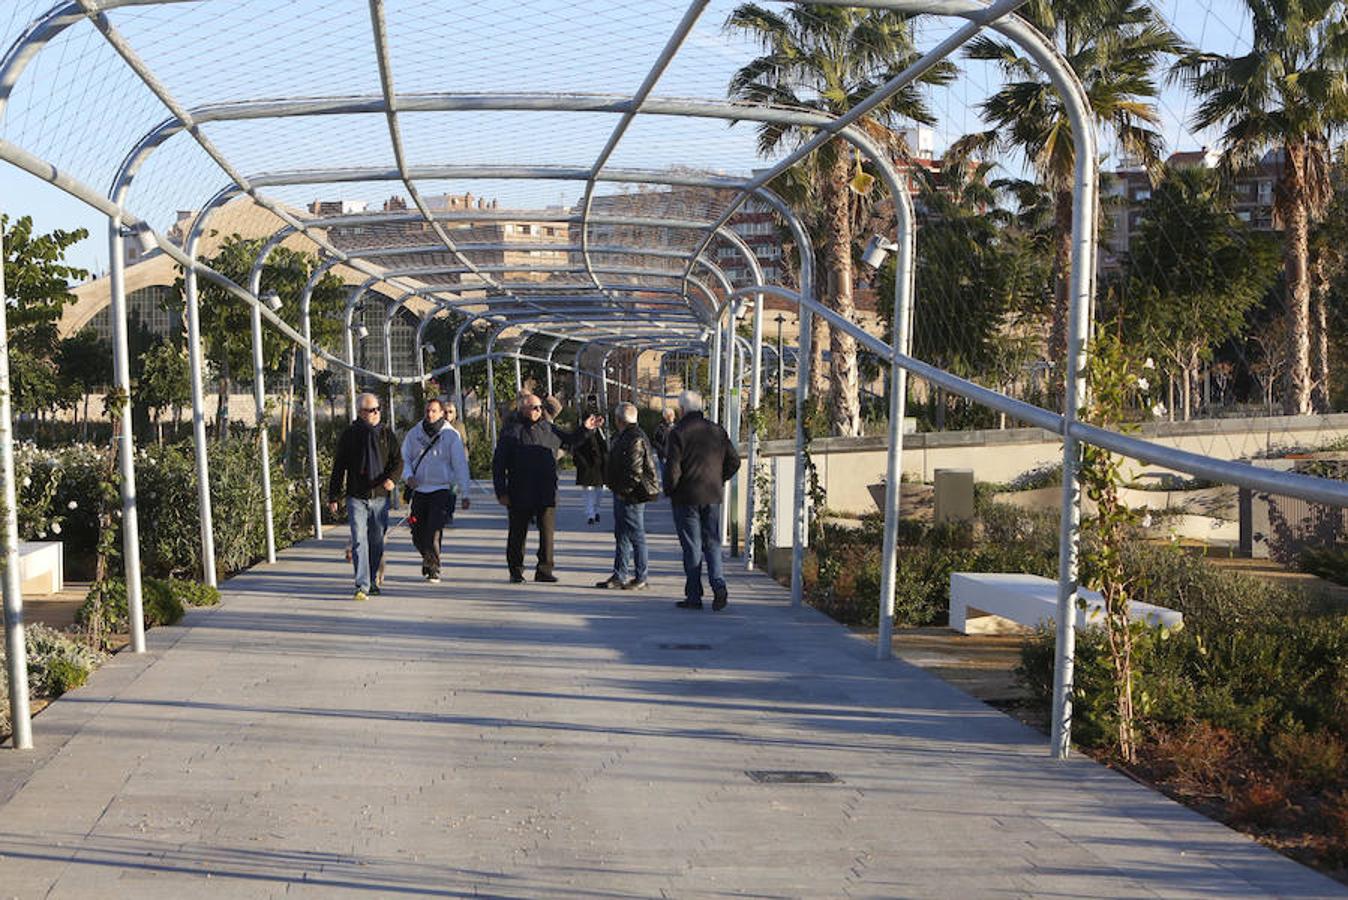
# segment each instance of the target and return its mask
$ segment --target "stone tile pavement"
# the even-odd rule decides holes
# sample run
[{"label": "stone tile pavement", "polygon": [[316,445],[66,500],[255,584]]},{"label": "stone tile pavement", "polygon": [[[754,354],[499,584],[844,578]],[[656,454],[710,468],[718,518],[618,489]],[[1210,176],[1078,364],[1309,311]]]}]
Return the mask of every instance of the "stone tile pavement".
[{"label": "stone tile pavement", "polygon": [[[438,587],[422,584],[405,529],[395,533],[385,595],[352,604],[340,533],[302,544],[225,585],[225,604],[150,633],[151,652],[140,659],[124,653],[35,720],[36,752],[0,752],[0,897],[871,897],[1327,897],[1348,895],[1340,886],[1087,760],[1048,760],[1044,738],[918,669],[898,661],[876,662],[870,646],[812,610],[792,610],[781,587],[732,565],[731,606],[723,613],[676,611],[682,580],[667,507],[651,505],[652,589],[644,593],[595,591],[611,560],[610,515],[598,527],[585,526],[577,492],[567,491],[559,519],[560,585],[506,584],[503,514],[486,496],[446,534],[447,578]],[[748,770],[822,770],[840,779],[832,784],[758,784]]]}]

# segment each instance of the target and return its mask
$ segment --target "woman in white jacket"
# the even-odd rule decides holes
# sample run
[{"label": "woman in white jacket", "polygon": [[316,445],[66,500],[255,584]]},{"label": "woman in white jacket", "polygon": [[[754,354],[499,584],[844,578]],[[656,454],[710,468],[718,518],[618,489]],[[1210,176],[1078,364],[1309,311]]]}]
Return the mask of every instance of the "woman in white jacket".
[{"label": "woman in white jacket", "polygon": [[444,404],[436,398],[427,401],[424,420],[409,430],[403,442],[403,481],[412,493],[409,523],[414,545],[423,558],[422,574],[431,584],[440,582],[440,553],[442,534],[456,490],[463,510],[469,508],[469,469],[464,443],[457,430],[444,421]]}]

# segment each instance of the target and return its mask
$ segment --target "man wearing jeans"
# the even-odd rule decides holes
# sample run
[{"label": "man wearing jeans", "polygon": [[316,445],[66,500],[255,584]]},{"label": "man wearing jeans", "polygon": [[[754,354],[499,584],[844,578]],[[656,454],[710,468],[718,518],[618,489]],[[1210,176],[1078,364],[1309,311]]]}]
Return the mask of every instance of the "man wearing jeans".
[{"label": "man wearing jeans", "polygon": [[380,400],[375,394],[363,393],[357,399],[357,420],[344,430],[339,439],[328,489],[329,510],[335,515],[338,510],[338,498],[345,493],[355,579],[354,601],[365,601],[369,595],[381,593],[379,585],[371,579],[378,570],[384,551],[384,535],[387,529],[390,497],[395,485],[393,478],[402,465],[399,442],[390,428],[382,425]]},{"label": "man wearing jeans", "polygon": [[722,570],[719,526],[721,505],[724,499],[724,483],[738,471],[740,458],[725,429],[704,417],[701,395],[685,390],[678,399],[682,415],[667,437],[664,476],[665,491],[671,498],[675,528],[682,548],[685,577],[685,599],[675,604],[678,608],[699,609],[703,607],[701,573],[704,558],[713,595],[713,611],[719,611],[727,605],[727,589]]},{"label": "man wearing jeans", "polygon": [[653,450],[637,422],[639,413],[632,403],[621,403],[616,409],[617,425],[621,430],[615,439],[606,461],[605,480],[613,496],[615,551],[613,570],[609,578],[596,584],[603,589],[645,590],[647,586],[648,556],[644,524],[645,504],[660,495]]}]

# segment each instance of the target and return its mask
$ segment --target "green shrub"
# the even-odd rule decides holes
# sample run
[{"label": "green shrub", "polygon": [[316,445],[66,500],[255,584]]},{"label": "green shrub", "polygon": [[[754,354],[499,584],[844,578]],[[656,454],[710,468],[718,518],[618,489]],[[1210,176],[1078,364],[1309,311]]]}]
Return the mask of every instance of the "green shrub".
[{"label": "green shrub", "polygon": [[[121,634],[129,632],[129,616],[125,581],[118,579],[111,579],[101,586],[97,584],[91,587],[84,603],[76,613],[76,622],[87,628],[96,626],[103,635]],[[184,614],[183,603],[170,581],[153,578],[142,578],[142,600],[144,624],[146,628],[177,623]],[[96,612],[100,607],[101,594],[101,622],[95,622]]]},{"label": "green shrub", "polygon": [[180,579],[169,579],[168,583],[172,593],[186,607],[208,607],[218,605],[221,597],[219,589],[200,582]]},{"label": "green shrub", "polygon": [[1298,561],[1299,569],[1342,585],[1348,585],[1348,548],[1341,545],[1328,546],[1330,547],[1309,548],[1303,551]]},{"label": "green shrub", "polygon": [[[25,641],[30,698],[54,698],[85,683],[92,672],[106,659],[105,655],[77,638],[41,624],[32,624],[25,627]],[[10,730],[10,710],[4,646],[0,646],[0,735]]]}]

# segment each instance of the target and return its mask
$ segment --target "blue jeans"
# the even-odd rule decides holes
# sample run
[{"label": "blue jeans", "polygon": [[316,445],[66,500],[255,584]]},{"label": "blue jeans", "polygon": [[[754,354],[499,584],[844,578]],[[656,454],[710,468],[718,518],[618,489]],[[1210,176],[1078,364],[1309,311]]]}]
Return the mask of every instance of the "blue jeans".
[{"label": "blue jeans", "polygon": [[635,579],[640,582],[647,581],[648,565],[648,555],[644,522],[645,503],[626,503],[615,494],[613,500],[615,551],[613,573],[620,580],[626,582],[634,571]]},{"label": "blue jeans", "polygon": [[685,598],[691,601],[701,602],[703,594],[701,579],[702,564],[705,557],[708,580],[714,595],[722,594],[726,589],[722,566],[719,526],[720,504],[701,506],[672,506],[674,525],[682,548],[685,577]]},{"label": "blue jeans", "polygon": [[367,499],[347,497],[347,512],[352,544],[352,560],[355,572],[355,586],[358,591],[369,591],[372,577],[378,571],[384,552],[384,536],[388,527],[389,497],[374,497]]}]

